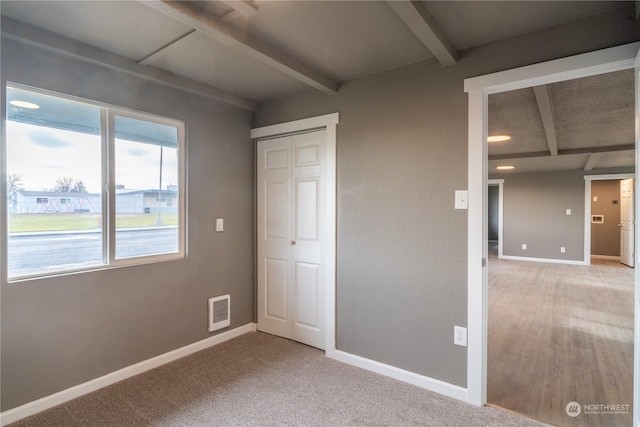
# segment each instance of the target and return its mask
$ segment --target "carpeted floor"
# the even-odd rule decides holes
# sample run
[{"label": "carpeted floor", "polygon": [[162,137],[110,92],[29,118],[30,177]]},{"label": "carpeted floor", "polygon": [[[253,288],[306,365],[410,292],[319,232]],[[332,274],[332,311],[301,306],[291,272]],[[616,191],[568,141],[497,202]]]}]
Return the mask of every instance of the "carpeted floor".
[{"label": "carpeted floor", "polygon": [[62,427],[87,426],[399,426],[543,426],[538,423],[499,409],[490,407],[480,408],[401,382],[329,359],[319,350],[284,339],[261,333],[250,333],[113,385],[13,424],[12,427],[58,426]]}]

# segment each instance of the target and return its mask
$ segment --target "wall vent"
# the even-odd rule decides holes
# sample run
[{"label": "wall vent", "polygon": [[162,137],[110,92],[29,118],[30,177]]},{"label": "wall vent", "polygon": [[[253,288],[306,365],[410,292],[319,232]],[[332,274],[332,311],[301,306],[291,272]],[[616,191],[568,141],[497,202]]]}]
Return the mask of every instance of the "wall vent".
[{"label": "wall vent", "polygon": [[224,295],[222,296],[214,297],[209,299],[209,332],[211,332],[230,326],[230,295]]}]

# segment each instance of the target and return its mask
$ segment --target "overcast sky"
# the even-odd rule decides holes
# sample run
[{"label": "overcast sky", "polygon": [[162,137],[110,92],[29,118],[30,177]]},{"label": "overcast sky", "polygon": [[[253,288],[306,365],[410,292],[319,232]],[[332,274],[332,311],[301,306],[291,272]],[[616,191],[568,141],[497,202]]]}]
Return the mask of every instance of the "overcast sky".
[{"label": "overcast sky", "polygon": [[[9,175],[16,173],[22,176],[22,183],[25,190],[51,190],[55,185],[56,180],[61,177],[70,177],[82,181],[89,193],[99,193],[102,186],[101,169],[101,155],[100,136],[56,129],[9,121],[7,125],[7,171]],[[157,189],[159,184],[160,147],[155,145],[116,140],[116,184],[122,184],[129,189]],[[163,167],[162,186],[165,190],[169,184],[177,184],[177,150],[165,147],[163,151]]]}]

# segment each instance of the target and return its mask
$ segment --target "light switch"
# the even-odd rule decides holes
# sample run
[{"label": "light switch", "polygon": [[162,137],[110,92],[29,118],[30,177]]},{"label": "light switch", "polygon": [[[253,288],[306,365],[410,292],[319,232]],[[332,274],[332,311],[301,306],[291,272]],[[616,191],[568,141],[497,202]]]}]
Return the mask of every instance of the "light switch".
[{"label": "light switch", "polygon": [[223,218],[216,218],[215,221],[215,228],[216,232],[220,232],[224,231],[224,222]]},{"label": "light switch", "polygon": [[571,209],[566,209],[566,215],[571,215],[572,213]]},{"label": "light switch", "polygon": [[597,202],[598,201],[598,197],[596,196],[594,196],[593,199],[594,202]]},{"label": "light switch", "polygon": [[456,190],[455,193],[455,209],[467,209],[468,207],[468,191],[466,190]]}]

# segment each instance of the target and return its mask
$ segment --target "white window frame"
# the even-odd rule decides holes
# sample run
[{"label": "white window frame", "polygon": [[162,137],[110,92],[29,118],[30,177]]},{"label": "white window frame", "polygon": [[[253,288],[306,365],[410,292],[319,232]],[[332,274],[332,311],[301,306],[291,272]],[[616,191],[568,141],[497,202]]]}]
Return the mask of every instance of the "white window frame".
[{"label": "white window frame", "polygon": [[[9,277],[8,264],[8,247],[3,244],[1,269],[4,273],[7,283],[52,277],[70,274],[169,261],[186,258],[186,218],[187,214],[186,197],[186,126],[183,121],[85,99],[11,82],[7,82],[3,90],[16,89],[100,108],[100,121],[102,185],[101,191],[102,201],[102,223],[103,259],[101,264],[89,266]],[[135,119],[177,128],[178,152],[178,190],[177,203],[178,221],[177,225],[178,237],[178,248],[176,252],[124,258],[115,258],[116,246],[116,201],[115,197],[116,191],[115,172],[115,116]],[[6,193],[6,176],[7,166],[6,149],[7,139],[6,126],[3,136],[2,152],[4,160],[1,166],[3,170],[0,206],[4,220],[2,226],[3,241],[8,241],[8,217]],[[3,123],[7,122],[7,111],[3,105]]]}]

